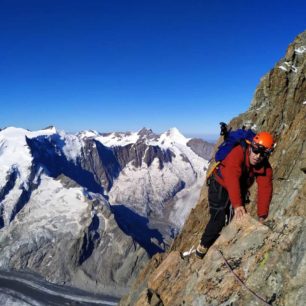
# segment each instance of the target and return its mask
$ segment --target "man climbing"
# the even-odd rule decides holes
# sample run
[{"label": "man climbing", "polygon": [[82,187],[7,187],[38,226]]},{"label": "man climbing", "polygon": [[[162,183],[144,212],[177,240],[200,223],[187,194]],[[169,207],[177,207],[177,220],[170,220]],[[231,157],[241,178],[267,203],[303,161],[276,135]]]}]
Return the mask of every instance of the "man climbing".
[{"label": "man climbing", "polygon": [[220,232],[227,222],[231,217],[232,207],[234,211],[234,218],[240,221],[246,213],[244,205],[247,201],[249,187],[256,181],[258,186],[257,203],[257,214],[260,223],[268,216],[270,203],[272,198],[272,169],[268,159],[274,147],[274,143],[272,135],[267,132],[259,132],[253,139],[251,143],[244,142],[246,146],[240,145],[236,145],[215,169],[212,174],[208,179],[208,195],[210,214],[210,219],[205,229],[200,242],[196,250],[196,256],[200,258],[204,257],[208,249],[215,241],[218,237]]}]

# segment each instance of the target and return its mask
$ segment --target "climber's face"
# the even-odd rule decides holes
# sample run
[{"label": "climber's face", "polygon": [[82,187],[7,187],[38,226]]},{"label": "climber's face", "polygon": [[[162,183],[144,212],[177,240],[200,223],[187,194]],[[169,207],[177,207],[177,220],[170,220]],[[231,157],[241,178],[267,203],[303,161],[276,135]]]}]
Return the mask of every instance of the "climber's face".
[{"label": "climber's face", "polygon": [[250,154],[250,164],[254,166],[259,165],[257,164],[261,163],[264,158],[260,152],[254,153],[252,148],[251,147]]}]

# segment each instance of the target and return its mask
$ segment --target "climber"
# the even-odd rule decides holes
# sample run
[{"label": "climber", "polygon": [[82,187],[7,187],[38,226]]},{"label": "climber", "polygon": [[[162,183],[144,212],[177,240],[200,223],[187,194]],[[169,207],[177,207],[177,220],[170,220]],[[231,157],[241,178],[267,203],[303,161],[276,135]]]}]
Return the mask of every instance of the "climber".
[{"label": "climber", "polygon": [[204,257],[208,249],[215,241],[218,237],[220,232],[225,225],[231,218],[231,212],[234,211],[234,217],[238,222],[242,220],[246,212],[244,205],[248,202],[248,189],[256,180],[258,188],[257,199],[257,213],[259,222],[263,222],[268,215],[269,207],[272,197],[272,169],[268,159],[274,148],[274,143],[272,135],[267,132],[260,132],[253,138],[252,142],[246,143],[245,149],[242,145],[236,145],[212,173],[208,180],[208,199],[209,203],[210,219],[204,231],[199,245],[196,250],[196,255],[199,259]]}]

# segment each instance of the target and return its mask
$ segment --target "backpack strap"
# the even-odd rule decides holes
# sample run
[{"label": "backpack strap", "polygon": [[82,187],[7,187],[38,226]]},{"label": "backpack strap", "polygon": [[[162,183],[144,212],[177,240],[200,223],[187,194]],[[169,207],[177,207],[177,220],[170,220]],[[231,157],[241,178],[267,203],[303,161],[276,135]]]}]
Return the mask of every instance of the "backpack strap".
[{"label": "backpack strap", "polygon": [[246,156],[247,148],[248,144],[246,140],[244,140],[240,142],[241,147],[242,145],[243,151],[243,157],[244,157],[243,161],[242,174],[245,174],[247,169],[246,166]]},{"label": "backpack strap", "polygon": [[[242,171],[242,175],[246,173],[247,169],[246,164],[246,156],[247,148],[249,143],[250,142],[246,140],[242,140],[238,145],[242,145],[241,146],[243,150],[243,162]],[[207,179],[211,176],[215,169],[217,169],[217,172],[220,178],[221,177],[222,179],[222,175],[219,167],[217,166],[222,165],[222,162],[218,162],[216,163],[215,163],[209,172],[209,175],[207,175]]]},{"label": "backpack strap", "polygon": [[220,163],[221,162],[214,162],[214,163],[209,171],[207,172],[206,177],[206,185],[208,186],[209,184],[209,180],[213,173],[215,169],[217,169]]},{"label": "backpack strap", "polygon": [[[242,146],[243,150],[244,158],[242,169],[242,176],[246,177],[245,178],[246,180],[247,168],[246,163],[247,153],[247,149],[249,142],[248,140],[244,140]],[[249,193],[247,185],[243,184],[241,187],[241,193],[242,199],[244,204],[246,204],[250,202],[249,199]]]}]

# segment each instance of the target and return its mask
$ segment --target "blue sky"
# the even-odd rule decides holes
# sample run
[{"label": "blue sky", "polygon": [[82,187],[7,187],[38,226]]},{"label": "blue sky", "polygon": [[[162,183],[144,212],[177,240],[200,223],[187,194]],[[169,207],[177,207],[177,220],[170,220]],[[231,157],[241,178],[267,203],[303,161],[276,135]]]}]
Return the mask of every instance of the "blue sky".
[{"label": "blue sky", "polygon": [[161,132],[175,126],[185,134],[206,136],[218,133],[218,124],[221,120],[226,122],[249,107],[252,97],[261,77],[270,70],[285,53],[287,46],[300,32],[305,31],[306,1],[265,1],[237,0],[226,1],[184,0],[144,0],[140,1],[126,0],[97,0],[93,1],[63,0],[0,0],[0,126],[17,126],[35,130],[51,125],[72,132],[87,129],[94,129],[102,132],[111,131],[135,131],[143,127],[151,128],[156,132]]}]

